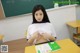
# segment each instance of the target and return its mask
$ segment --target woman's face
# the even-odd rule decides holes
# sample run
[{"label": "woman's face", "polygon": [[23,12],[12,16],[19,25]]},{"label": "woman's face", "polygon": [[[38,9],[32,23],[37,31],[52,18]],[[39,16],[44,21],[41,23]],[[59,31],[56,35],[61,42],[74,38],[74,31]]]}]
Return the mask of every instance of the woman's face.
[{"label": "woman's face", "polygon": [[43,10],[40,10],[36,11],[34,15],[36,20],[39,22],[41,22],[43,19],[44,15],[42,11]]}]

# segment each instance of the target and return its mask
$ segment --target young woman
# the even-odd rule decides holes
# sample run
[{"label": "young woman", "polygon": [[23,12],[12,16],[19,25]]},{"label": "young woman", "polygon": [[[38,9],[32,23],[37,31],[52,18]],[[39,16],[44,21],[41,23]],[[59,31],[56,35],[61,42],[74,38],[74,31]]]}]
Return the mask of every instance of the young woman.
[{"label": "young woman", "polygon": [[56,35],[54,28],[50,22],[44,7],[41,5],[36,5],[33,9],[32,16],[33,14],[33,20],[32,24],[28,27],[28,31],[27,34],[28,32],[27,37],[27,41],[28,39],[27,43],[30,45],[35,44],[42,43],[50,41],[55,41],[56,37],[55,39]]}]

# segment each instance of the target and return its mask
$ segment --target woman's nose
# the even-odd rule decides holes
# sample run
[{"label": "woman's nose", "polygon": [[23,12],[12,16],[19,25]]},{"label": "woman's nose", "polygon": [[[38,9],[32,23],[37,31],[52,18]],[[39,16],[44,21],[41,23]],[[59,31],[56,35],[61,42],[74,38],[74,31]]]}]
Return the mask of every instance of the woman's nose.
[{"label": "woman's nose", "polygon": [[40,18],[40,16],[36,16],[39,18]]}]

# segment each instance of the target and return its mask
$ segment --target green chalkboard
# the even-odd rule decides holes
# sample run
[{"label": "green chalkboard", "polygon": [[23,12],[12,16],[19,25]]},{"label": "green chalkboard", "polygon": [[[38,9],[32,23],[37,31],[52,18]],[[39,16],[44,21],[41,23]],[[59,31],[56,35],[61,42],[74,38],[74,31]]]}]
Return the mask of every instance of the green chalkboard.
[{"label": "green chalkboard", "polygon": [[[3,6],[4,12],[6,17],[9,17],[23,14],[31,13],[34,6],[38,4],[44,5],[43,6],[47,9],[55,7],[54,6],[55,1],[56,2],[60,5],[58,6],[69,5],[69,0],[1,0]],[[71,2],[71,4],[73,4],[78,0],[70,0]]]},{"label": "green chalkboard", "polygon": [[54,7],[53,2],[53,0],[1,0],[3,7],[6,17],[14,16],[24,14],[31,13],[34,6],[38,4],[42,4],[46,9],[53,8]]}]

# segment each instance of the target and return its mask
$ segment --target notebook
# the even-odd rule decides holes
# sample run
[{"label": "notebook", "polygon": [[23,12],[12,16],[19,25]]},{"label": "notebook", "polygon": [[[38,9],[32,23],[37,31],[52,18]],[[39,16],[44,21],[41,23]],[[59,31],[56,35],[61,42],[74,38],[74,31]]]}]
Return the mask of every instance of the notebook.
[{"label": "notebook", "polygon": [[55,42],[48,42],[50,43],[46,43],[38,45],[35,46],[36,50],[36,53],[48,53],[59,50],[60,49],[62,48]]}]

